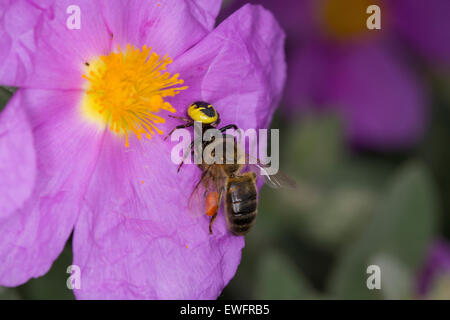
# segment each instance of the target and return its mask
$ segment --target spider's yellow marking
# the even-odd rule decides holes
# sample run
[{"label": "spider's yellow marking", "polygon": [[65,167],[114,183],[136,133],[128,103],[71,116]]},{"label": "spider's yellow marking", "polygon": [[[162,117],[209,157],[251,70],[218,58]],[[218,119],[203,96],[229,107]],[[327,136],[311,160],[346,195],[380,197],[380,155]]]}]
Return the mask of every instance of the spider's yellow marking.
[{"label": "spider's yellow marking", "polygon": [[188,86],[182,86],[183,80],[178,78],[179,74],[172,75],[164,70],[173,61],[167,56],[161,57],[145,46],[140,49],[128,45],[124,53],[119,45],[118,51],[105,56],[101,56],[86,64],[86,73],[82,76],[88,80],[82,103],[82,111],[84,116],[102,126],[108,126],[111,131],[120,135],[125,135],[125,146],[129,146],[128,135],[133,132],[140,140],[144,134],[149,140],[155,132],[162,134],[164,133],[155,126],[159,123],[164,123],[166,119],[156,114],[163,110],[171,112],[177,111],[163,98],[175,96],[182,90],[186,90]]},{"label": "spider's yellow marking", "polygon": [[191,104],[188,109],[188,115],[192,120],[200,122],[206,124],[210,124],[216,122],[218,118],[218,114],[214,107],[210,104],[207,104],[203,102],[199,102],[202,104],[200,106],[196,103]]}]

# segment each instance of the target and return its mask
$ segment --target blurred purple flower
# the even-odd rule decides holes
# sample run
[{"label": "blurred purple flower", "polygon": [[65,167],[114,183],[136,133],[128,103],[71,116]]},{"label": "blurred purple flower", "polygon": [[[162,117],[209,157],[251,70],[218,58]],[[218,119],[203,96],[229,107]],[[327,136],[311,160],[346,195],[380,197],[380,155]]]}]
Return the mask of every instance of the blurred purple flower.
[{"label": "blurred purple flower", "polygon": [[[74,264],[81,268],[81,289],[74,291],[77,298],[142,299],[215,299],[233,276],[240,261],[244,238],[229,235],[222,215],[216,223],[213,236],[208,234],[208,217],[192,220],[187,211],[187,199],[200,174],[196,166],[186,166],[179,175],[170,158],[171,144],[155,138],[148,140],[153,132],[173,127],[178,122],[167,117],[165,110],[184,114],[189,103],[198,99],[210,101],[220,112],[223,123],[235,123],[244,129],[267,127],[280,97],[285,77],[284,34],[270,13],[258,6],[244,6],[213,30],[215,19],[221,4],[219,0],[167,1],[16,0],[0,3],[1,47],[0,84],[20,87],[0,118],[0,161],[0,182],[0,262],[0,286],[16,286],[47,273],[73,231]],[[146,56],[141,60],[145,45],[152,46],[152,52],[173,57],[173,63],[167,59],[167,70],[160,66],[137,80],[135,74],[148,67]],[[119,116],[104,103],[126,102],[137,97],[143,101],[151,101],[147,110],[137,110],[139,117],[123,113]],[[81,9],[81,30],[69,30],[66,26],[68,5],[78,5]],[[138,47],[119,60],[118,45],[124,50],[128,44]],[[162,74],[166,72],[180,75],[171,78]],[[37,159],[36,182],[32,177]],[[136,69],[123,68],[123,64],[130,65]],[[124,147],[128,138],[130,148]],[[101,112],[107,109],[108,118]]]},{"label": "blurred purple flower", "polygon": [[[411,52],[430,59],[433,64],[440,63],[450,67],[450,21],[447,17],[450,10],[450,1],[444,0],[421,1],[399,0],[380,1],[350,0],[287,0],[282,2],[273,0],[237,0],[231,8],[246,2],[261,4],[273,12],[287,32],[288,77],[285,103],[289,108],[284,110],[289,117],[294,113],[328,109],[336,110],[343,116],[349,140],[355,145],[382,150],[388,150],[409,147],[418,142],[423,134],[427,119],[427,96],[425,87],[409,63],[412,58]],[[366,26],[366,7],[375,3],[381,7],[381,30],[368,30]]]},{"label": "blurred purple flower", "polygon": [[450,1],[444,0],[418,1],[402,0],[390,0],[388,4],[391,8],[393,12],[392,17],[394,27],[399,36],[417,53],[428,60],[428,62],[440,68],[443,67],[448,71],[450,67],[450,20],[448,16],[450,9]]},{"label": "blurred purple flower", "polygon": [[418,294],[422,297],[426,297],[432,288],[435,281],[441,276],[445,275],[450,276],[450,245],[446,242],[442,240],[438,240],[433,243],[428,251],[424,266],[420,272],[418,279]]}]

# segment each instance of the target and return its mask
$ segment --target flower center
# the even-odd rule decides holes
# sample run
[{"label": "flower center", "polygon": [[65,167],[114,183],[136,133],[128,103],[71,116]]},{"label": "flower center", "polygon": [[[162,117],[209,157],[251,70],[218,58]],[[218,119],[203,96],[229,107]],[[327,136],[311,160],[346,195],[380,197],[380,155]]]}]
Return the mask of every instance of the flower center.
[{"label": "flower center", "polygon": [[342,40],[348,39],[365,34],[368,30],[366,25],[366,21],[368,17],[366,13],[367,7],[371,5],[373,1],[365,0],[349,0],[345,1],[339,0],[326,0],[320,11],[320,17],[325,31],[333,37]]},{"label": "flower center", "polygon": [[178,78],[179,74],[172,75],[168,72],[163,72],[172,61],[168,56],[161,57],[145,46],[140,49],[128,45],[125,53],[119,46],[118,51],[105,56],[101,56],[93,61],[86,63],[87,69],[82,78],[89,79],[82,104],[83,114],[88,118],[104,126],[108,125],[112,132],[125,135],[125,146],[129,147],[128,135],[133,132],[140,140],[144,134],[149,140],[156,131],[159,135],[164,133],[157,128],[156,124],[165,122],[165,119],[157,115],[162,109],[172,113],[176,111],[169,102],[165,101],[164,98],[174,96],[182,90],[186,90],[188,86],[181,86],[184,81]]}]

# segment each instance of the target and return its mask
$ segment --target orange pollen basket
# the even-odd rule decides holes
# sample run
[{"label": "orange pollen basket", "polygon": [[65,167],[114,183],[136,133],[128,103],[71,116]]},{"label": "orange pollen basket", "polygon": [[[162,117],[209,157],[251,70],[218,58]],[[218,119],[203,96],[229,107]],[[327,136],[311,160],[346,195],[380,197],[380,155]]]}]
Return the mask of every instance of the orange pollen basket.
[{"label": "orange pollen basket", "polygon": [[208,194],[205,200],[205,205],[206,215],[211,216],[212,216],[217,213],[219,204],[219,196],[218,192],[214,191],[213,191],[209,193]]}]

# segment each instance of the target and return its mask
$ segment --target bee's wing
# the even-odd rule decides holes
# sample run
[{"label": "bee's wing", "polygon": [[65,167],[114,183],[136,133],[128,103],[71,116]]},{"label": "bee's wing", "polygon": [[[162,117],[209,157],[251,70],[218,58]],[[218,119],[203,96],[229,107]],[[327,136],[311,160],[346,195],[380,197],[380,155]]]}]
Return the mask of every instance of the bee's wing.
[{"label": "bee's wing", "polygon": [[[286,174],[279,169],[276,174],[270,174],[269,169],[268,171],[269,166],[264,164],[258,159],[256,159],[247,154],[246,155],[246,161],[247,165],[251,171],[255,172],[259,176],[264,176],[266,182],[269,187],[277,189],[280,188],[287,188],[296,189],[296,182]],[[256,160],[256,163],[248,163],[250,158]]]},{"label": "bee's wing", "polygon": [[205,186],[206,181],[207,177],[203,171],[202,176],[194,188],[189,198],[188,203],[188,210],[190,214],[193,218],[197,218],[201,216],[205,213],[205,197],[207,193]]},{"label": "bee's wing", "polygon": [[258,165],[258,167],[260,171],[265,172],[264,177],[266,182],[269,187],[274,188],[288,188],[295,189],[296,187],[296,182],[292,179],[286,174],[282,171],[278,170],[279,171],[275,174],[269,174],[266,170],[264,166]]},{"label": "bee's wing", "polygon": [[210,176],[209,168],[203,172],[201,177],[199,181],[192,192],[189,198],[188,204],[188,208],[189,212],[192,217],[197,218],[202,216],[206,214],[205,201],[206,203],[205,197],[211,192],[218,192],[219,196],[219,203],[218,205],[220,209],[220,203],[222,199],[223,188],[225,179],[221,177],[214,177]]}]

